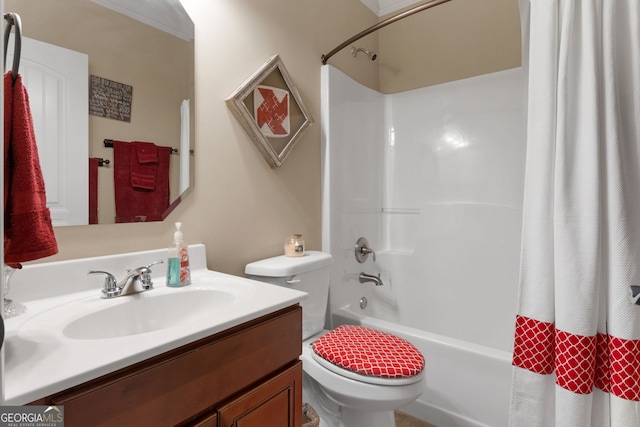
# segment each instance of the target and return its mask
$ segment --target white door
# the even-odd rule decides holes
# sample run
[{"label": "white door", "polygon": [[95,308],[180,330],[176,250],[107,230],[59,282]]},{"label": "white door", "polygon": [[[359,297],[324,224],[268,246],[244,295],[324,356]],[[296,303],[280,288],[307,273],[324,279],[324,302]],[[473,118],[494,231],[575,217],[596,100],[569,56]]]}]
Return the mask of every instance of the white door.
[{"label": "white door", "polygon": [[[28,38],[22,36],[22,48],[19,70],[28,92],[38,148],[46,188],[47,204],[51,212],[53,225],[88,225],[88,55]],[[12,69],[13,38],[8,42],[7,69]]]}]

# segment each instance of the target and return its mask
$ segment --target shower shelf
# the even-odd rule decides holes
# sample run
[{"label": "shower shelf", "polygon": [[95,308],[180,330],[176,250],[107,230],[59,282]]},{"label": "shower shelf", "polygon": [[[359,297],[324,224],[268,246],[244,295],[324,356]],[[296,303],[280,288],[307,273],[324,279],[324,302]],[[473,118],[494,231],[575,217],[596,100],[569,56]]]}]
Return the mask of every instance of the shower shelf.
[{"label": "shower shelf", "polygon": [[381,208],[381,212],[385,214],[420,214],[420,209],[404,208]]}]

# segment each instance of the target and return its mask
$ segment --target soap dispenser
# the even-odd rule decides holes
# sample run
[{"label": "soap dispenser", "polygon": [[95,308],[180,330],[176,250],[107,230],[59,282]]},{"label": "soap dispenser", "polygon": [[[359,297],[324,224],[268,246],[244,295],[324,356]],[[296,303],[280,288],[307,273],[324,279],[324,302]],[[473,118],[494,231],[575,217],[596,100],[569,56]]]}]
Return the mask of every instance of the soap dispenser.
[{"label": "soap dispenser", "polygon": [[175,222],[176,231],[174,233],[173,245],[169,246],[168,255],[167,286],[174,287],[179,287],[191,284],[189,261],[188,249],[184,242],[183,234],[181,230],[182,222]]}]

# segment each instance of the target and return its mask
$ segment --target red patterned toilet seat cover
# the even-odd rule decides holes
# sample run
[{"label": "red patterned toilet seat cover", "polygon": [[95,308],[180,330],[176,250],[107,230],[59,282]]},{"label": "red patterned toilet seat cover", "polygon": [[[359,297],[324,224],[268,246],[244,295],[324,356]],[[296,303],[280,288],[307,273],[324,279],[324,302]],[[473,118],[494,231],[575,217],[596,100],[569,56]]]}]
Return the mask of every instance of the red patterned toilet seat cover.
[{"label": "red patterned toilet seat cover", "polygon": [[343,325],[323,335],[312,343],[312,350],[319,356],[337,366],[363,375],[384,378],[405,378],[415,376],[421,372],[425,364],[425,359],[418,349],[406,340],[388,333],[360,326]]}]

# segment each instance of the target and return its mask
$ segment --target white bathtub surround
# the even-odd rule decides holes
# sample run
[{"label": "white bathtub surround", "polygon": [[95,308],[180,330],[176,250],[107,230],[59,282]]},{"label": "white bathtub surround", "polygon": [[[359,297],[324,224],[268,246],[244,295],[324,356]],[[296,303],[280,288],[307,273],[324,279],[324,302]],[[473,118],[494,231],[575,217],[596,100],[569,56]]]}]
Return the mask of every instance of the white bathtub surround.
[{"label": "white bathtub surround", "polygon": [[[22,405],[125,367],[301,301],[307,294],[247,279],[207,270],[205,245],[189,245],[192,284],[183,288],[166,288],[166,264],[152,265],[154,289],[131,295],[102,300],[101,292],[104,276],[87,276],[89,269],[110,271],[119,281],[129,269],[147,265],[159,259],[166,260],[166,249],[30,265],[15,273],[12,279],[12,297],[28,307],[25,314],[6,320],[4,376],[5,399],[2,403],[8,405]],[[121,310],[126,303],[137,309]],[[199,300],[188,297],[194,294]],[[86,326],[91,323],[95,329]]]},{"label": "white bathtub surround", "polygon": [[591,1],[567,0],[558,4],[522,0],[521,5],[525,16],[524,49],[528,54],[529,73],[528,141],[523,232],[522,273],[515,349],[511,425],[578,426],[640,426],[640,372],[637,361],[640,356],[640,308],[628,299],[630,286],[640,284],[640,235],[640,198],[637,193],[640,171],[638,159],[638,112],[640,108],[640,8],[637,1]]},{"label": "white bathtub surround", "polygon": [[[330,306],[335,326],[340,323],[360,323],[392,332],[411,341],[426,355],[426,389],[417,402],[401,410],[435,425],[477,426],[505,426],[508,421],[511,354],[518,279],[525,141],[523,72],[516,69],[387,96],[362,86],[329,65],[323,68],[323,249],[334,254]],[[378,260],[357,263],[353,251],[358,237],[366,237]],[[359,273],[381,274],[384,286],[358,283]],[[367,301],[366,309],[359,308],[362,297]]]}]

